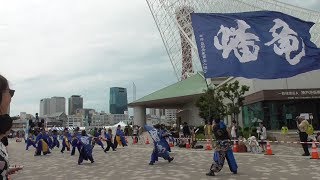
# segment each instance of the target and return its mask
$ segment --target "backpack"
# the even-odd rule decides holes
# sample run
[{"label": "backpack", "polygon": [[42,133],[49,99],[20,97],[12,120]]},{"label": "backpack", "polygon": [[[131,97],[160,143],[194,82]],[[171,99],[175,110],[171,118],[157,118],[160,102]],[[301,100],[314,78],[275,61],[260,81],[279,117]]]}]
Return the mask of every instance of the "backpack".
[{"label": "backpack", "polygon": [[312,135],[314,133],[314,129],[312,125],[310,123],[307,128],[306,132],[308,135]]}]

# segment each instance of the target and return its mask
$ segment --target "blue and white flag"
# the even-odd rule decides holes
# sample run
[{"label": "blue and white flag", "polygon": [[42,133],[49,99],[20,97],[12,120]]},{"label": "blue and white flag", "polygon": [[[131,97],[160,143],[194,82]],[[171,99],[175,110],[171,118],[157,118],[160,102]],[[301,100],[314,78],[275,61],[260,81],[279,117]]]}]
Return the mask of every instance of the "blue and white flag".
[{"label": "blue and white flag", "polygon": [[148,131],[150,135],[154,142],[157,149],[158,155],[160,156],[167,151],[167,145],[166,145],[167,143],[165,139],[166,138],[161,138],[159,135],[159,134],[158,130],[151,126],[145,125],[144,127],[146,131]]},{"label": "blue and white flag", "polygon": [[154,142],[160,142],[160,138],[158,132],[159,131],[152,126],[144,125],[145,130],[149,132],[150,135]]},{"label": "blue and white flag", "polygon": [[315,24],[312,22],[307,22],[299,19],[279,12],[267,11],[258,11],[254,12],[234,13],[220,14],[222,13],[192,13],[191,15],[193,28],[198,50],[204,73],[206,78],[215,77],[226,77],[230,76],[250,78],[267,79],[285,78],[294,76],[298,74],[314,70],[320,69],[320,51],[315,44],[310,41],[310,28]]}]

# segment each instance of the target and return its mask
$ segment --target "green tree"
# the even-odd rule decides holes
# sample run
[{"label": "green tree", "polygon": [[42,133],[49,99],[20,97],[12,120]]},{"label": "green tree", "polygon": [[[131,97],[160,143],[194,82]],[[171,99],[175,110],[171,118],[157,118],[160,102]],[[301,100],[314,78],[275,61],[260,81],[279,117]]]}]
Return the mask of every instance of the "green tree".
[{"label": "green tree", "polygon": [[226,106],[227,110],[226,113],[227,115],[231,115],[232,119],[234,119],[238,124],[238,117],[240,113],[240,110],[243,105],[244,98],[244,94],[248,91],[249,91],[249,86],[243,85],[239,86],[239,81],[234,81],[233,83],[223,84],[219,89],[219,91],[222,95],[227,101]]},{"label": "green tree", "polygon": [[208,88],[205,93],[200,97],[196,103],[196,105],[199,109],[199,116],[205,120],[219,119],[223,118],[226,114],[226,109],[224,104],[223,103],[223,97],[220,92],[215,90],[211,88]]}]

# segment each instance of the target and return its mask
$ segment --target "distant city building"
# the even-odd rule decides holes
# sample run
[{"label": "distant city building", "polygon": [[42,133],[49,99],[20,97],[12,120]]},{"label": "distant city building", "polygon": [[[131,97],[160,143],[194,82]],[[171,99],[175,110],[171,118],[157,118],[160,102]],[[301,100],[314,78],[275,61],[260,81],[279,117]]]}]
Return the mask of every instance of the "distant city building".
[{"label": "distant city building", "polygon": [[53,113],[49,115],[48,114],[46,118],[45,119],[46,127],[50,128],[51,127],[55,127],[53,126],[59,127],[63,126],[64,122],[68,121],[67,120],[67,116],[65,112],[55,112],[57,113]]},{"label": "distant city building", "polygon": [[128,121],[129,119],[129,118],[128,114],[110,114],[109,119],[110,117],[110,124],[113,125],[119,123],[121,121]]},{"label": "distant city building", "polygon": [[66,108],[65,107],[66,101],[64,97],[52,97],[50,100],[50,114],[52,114],[60,112],[66,112]]},{"label": "distant city building", "polygon": [[153,109],[149,109],[150,113],[148,117],[147,118],[147,124],[154,125],[160,123],[160,124],[171,125],[175,123],[177,115],[177,110],[175,109],[155,109],[151,108]]},{"label": "distant city building", "polygon": [[82,115],[78,114],[76,115],[69,115],[68,114],[67,119],[63,124],[64,127],[82,127],[83,125],[83,121],[84,117]]},{"label": "distant city building", "polygon": [[149,109],[151,117],[156,117],[160,118],[160,117],[165,115],[165,109],[156,109],[152,108],[150,109]]},{"label": "distant city building", "polygon": [[25,112],[20,112],[20,119],[22,120],[26,120],[27,118],[27,113]]},{"label": "distant city building", "polygon": [[95,113],[92,118],[92,121],[91,126],[99,127],[100,126],[107,126],[111,125],[110,114],[107,114],[103,112],[99,113]]},{"label": "distant city building", "polygon": [[127,103],[128,105],[127,98],[127,92],[126,88],[117,87],[114,87],[110,88],[110,100],[109,98],[110,112],[112,114],[124,114],[124,112],[128,110],[128,108]]},{"label": "distant city building", "polygon": [[170,120],[175,120],[176,118],[177,110],[175,109],[157,109],[151,108],[153,109],[149,109],[151,118],[156,118]]},{"label": "distant city building", "polygon": [[18,119],[19,120],[14,120],[12,124],[12,130],[15,131],[24,130],[25,126],[26,128],[27,121],[26,120]]},{"label": "distant city building", "polygon": [[68,100],[68,111],[69,115],[75,115],[76,113],[76,109],[83,109],[83,98],[79,95],[72,95]]},{"label": "distant city building", "polygon": [[93,109],[84,108],[82,109],[76,109],[76,115],[79,116],[79,115],[83,116],[83,126],[90,126],[92,122],[92,118],[94,113],[95,113],[95,110]]},{"label": "distant city building", "polygon": [[42,117],[46,115],[50,114],[50,98],[43,98],[45,99],[41,99],[40,102],[40,114],[39,112],[40,117]]},{"label": "distant city building", "polygon": [[175,109],[166,109],[165,112],[165,119],[169,121],[175,121],[176,120],[177,110]]},{"label": "distant city building", "polygon": [[28,120],[32,119],[33,120],[36,118],[31,114],[26,114],[26,119]]}]

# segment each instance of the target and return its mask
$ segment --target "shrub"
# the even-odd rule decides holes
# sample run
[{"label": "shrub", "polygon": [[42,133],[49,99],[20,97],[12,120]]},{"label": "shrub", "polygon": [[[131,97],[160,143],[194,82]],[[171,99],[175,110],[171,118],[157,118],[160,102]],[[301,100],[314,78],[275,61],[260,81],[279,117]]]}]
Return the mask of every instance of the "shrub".
[{"label": "shrub", "polygon": [[200,128],[199,129],[197,133],[198,134],[205,134],[204,131],[204,126],[200,126],[196,127],[196,129]]}]

